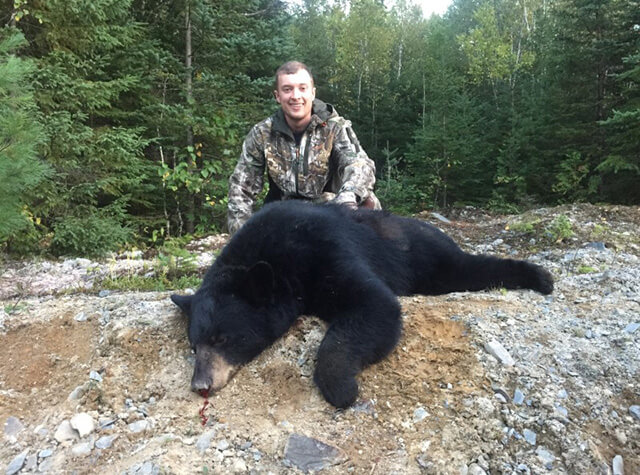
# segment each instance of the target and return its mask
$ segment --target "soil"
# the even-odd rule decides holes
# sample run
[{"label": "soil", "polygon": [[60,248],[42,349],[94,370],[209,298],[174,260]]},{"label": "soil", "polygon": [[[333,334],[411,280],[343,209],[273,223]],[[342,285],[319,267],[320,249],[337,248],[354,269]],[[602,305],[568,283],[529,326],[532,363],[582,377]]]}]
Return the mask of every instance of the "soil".
[{"label": "soil", "polygon": [[[570,339],[534,326],[544,307],[552,305],[546,297],[528,291],[507,293],[498,291],[401,299],[405,331],[397,348],[386,360],[365,370],[360,377],[360,399],[353,408],[338,411],[325,402],[312,382],[314,355],[326,327],[314,317],[302,317],[280,341],[238,372],[226,388],[210,396],[205,427],[199,415],[204,399],[188,389],[194,361],[186,339],[186,323],[165,292],[114,292],[100,298],[96,293],[74,292],[21,296],[19,305],[0,319],[0,422],[17,417],[25,429],[14,435],[6,435],[0,454],[0,465],[6,465],[25,448],[32,454],[46,448],[53,449],[49,473],[139,473],[148,461],[157,473],[300,472],[283,456],[288,438],[294,433],[311,437],[339,449],[342,456],[326,466],[325,473],[484,473],[536,473],[540,470],[556,473],[607,473],[614,455],[623,455],[626,473],[640,473],[639,421],[628,415],[628,407],[640,404],[637,359],[625,362],[636,381],[620,381],[617,389],[607,378],[609,361],[603,356],[600,366],[584,361],[584,372],[592,371],[612,393],[603,395],[607,415],[615,408],[622,422],[597,414],[597,401],[577,386],[562,383],[571,396],[563,403],[570,415],[563,420],[549,416],[557,406],[536,383],[550,375],[545,358],[563,356],[556,337],[570,345]],[[450,215],[451,223],[435,222],[469,250],[502,239],[496,250],[523,258],[547,251],[549,262],[591,240],[589,225],[575,226],[573,241],[549,243],[539,236],[503,232],[514,218],[469,211]],[[627,229],[637,233],[640,217],[639,209],[582,206],[534,212],[518,219],[542,218],[544,223],[561,213],[581,223],[608,223],[607,245],[638,256],[636,237],[624,234]],[[80,412],[88,412],[98,424],[90,442],[104,435],[117,435],[112,447],[76,457],[70,449],[81,440],[58,442],[53,437],[59,424]],[[485,352],[484,345],[508,327],[529,329],[511,349],[512,355],[535,354],[526,362],[540,373],[527,372],[527,365],[503,366]],[[561,283],[568,272],[555,268],[562,299],[576,318],[589,319],[599,302],[579,301],[579,291]],[[536,427],[536,445],[509,435],[510,428],[522,435],[524,427]],[[511,399],[517,387],[532,396],[533,403],[517,406]],[[640,329],[619,344],[637,352]],[[541,446],[557,456],[550,467],[535,451]],[[145,419],[150,425],[144,432],[134,433],[128,424]],[[203,449],[198,440],[209,432],[213,441]],[[76,387],[82,387],[75,399],[69,397]],[[98,373],[102,381],[89,378],[92,371]]]}]

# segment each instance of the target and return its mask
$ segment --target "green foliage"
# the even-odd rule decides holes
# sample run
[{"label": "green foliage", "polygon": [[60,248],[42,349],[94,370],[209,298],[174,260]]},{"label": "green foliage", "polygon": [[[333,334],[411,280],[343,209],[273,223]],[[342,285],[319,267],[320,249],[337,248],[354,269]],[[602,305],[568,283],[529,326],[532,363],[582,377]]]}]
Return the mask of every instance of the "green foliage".
[{"label": "green foliage", "polygon": [[540,219],[536,219],[532,221],[519,221],[513,222],[508,224],[508,229],[515,232],[519,233],[530,234],[534,234],[537,230],[541,221]]},{"label": "green foliage", "polygon": [[115,290],[163,291],[199,287],[202,280],[197,267],[196,256],[184,248],[191,236],[186,236],[179,238],[167,239],[160,248],[158,254],[153,262],[153,272],[151,276],[132,274],[121,276],[110,277],[99,283],[100,287]]},{"label": "green foliage", "polygon": [[116,251],[132,238],[132,229],[125,224],[125,215],[120,207],[113,206],[84,216],[69,216],[62,219],[54,225],[51,252],[57,255],[73,255],[93,257],[100,257],[111,251]]},{"label": "green foliage", "polygon": [[591,266],[582,265],[578,267],[577,272],[579,274],[587,274],[600,272],[595,268]]},{"label": "green foliage", "polygon": [[187,250],[177,245],[175,241],[169,240],[163,245],[154,265],[154,269],[157,275],[168,280],[174,280],[187,274],[195,272],[196,268],[196,257]]},{"label": "green foliage", "polygon": [[563,215],[559,215],[554,218],[554,220],[546,227],[545,231],[548,237],[552,240],[556,242],[561,242],[573,236],[573,226],[571,222],[567,216]]},{"label": "green foliage", "polygon": [[[455,0],[445,16],[425,19],[411,0],[399,0],[388,8],[380,0],[305,0],[294,7],[278,0],[237,0],[170,2],[163,0],[59,0],[39,1],[15,0],[0,8],[12,28],[0,29],[0,243],[11,252],[103,253],[136,239],[156,246],[172,237],[221,230],[225,222],[228,180],[249,127],[276,109],[272,94],[274,70],[285,60],[301,59],[313,69],[319,98],[333,104],[350,121],[363,146],[377,166],[377,193],[386,209],[410,214],[428,207],[448,207],[454,203],[478,205],[509,213],[540,203],[550,204],[589,200],[640,204],[640,65],[637,18],[640,0],[557,0]],[[166,269],[172,269],[172,259],[188,259],[167,254]],[[561,228],[548,233],[556,239],[565,239]]]},{"label": "green foliage", "polygon": [[159,292],[171,290],[182,290],[190,288],[193,289],[199,287],[203,279],[196,275],[186,275],[171,279],[165,276],[146,277],[137,275],[129,275],[118,277],[109,277],[100,282],[100,289],[116,290],[121,291],[148,291]]},{"label": "green foliage", "polygon": [[556,182],[553,185],[551,190],[561,196],[563,200],[570,202],[585,199],[589,190],[584,184],[589,175],[589,167],[587,162],[582,157],[580,153],[573,151],[559,164],[559,169],[556,175]]},{"label": "green foliage", "polygon": [[30,78],[33,71],[33,62],[16,56],[15,52],[26,43],[23,35],[16,30],[9,28],[0,29],[0,244],[4,243],[20,232],[24,232],[33,227],[27,203],[28,192],[37,186],[47,175],[49,170],[38,157],[37,152],[39,146],[45,138],[34,101]]}]

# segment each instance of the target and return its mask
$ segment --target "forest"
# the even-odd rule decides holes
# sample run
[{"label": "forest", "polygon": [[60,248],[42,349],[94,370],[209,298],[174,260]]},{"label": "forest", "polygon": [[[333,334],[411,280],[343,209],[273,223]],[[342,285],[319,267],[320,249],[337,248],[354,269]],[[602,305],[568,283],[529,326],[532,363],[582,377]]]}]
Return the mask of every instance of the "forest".
[{"label": "forest", "polygon": [[154,246],[174,237],[224,231],[228,181],[249,128],[275,111],[273,75],[280,63],[293,59],[305,62],[313,71],[319,98],[334,105],[340,114],[352,121],[355,132],[377,168],[376,192],[385,208],[400,214],[470,205],[508,213],[540,206],[577,202],[640,204],[640,0],[454,0],[444,15],[425,18],[420,8],[408,0],[306,0],[292,4],[278,0],[0,0],[0,247],[15,255],[99,255],[128,246]]}]

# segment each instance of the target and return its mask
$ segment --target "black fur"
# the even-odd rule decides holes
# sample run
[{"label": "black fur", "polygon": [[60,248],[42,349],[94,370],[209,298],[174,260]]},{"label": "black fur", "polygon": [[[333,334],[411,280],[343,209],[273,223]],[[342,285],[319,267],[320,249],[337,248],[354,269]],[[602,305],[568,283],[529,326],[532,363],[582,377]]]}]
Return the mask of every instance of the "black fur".
[{"label": "black fur", "polygon": [[502,287],[509,289],[525,288],[548,294],[554,289],[551,275],[541,267],[527,262],[465,253],[450,238],[433,226],[418,220],[399,217],[384,212],[364,210],[354,211],[338,206],[287,201],[270,204],[254,215],[229,242],[208,272],[201,287],[193,297],[171,296],[190,317],[189,337],[192,345],[213,341],[219,342],[217,351],[233,364],[242,364],[251,360],[282,335],[300,314],[313,314],[328,322],[329,328],[319,348],[314,380],[327,400],[336,407],[346,407],[354,402],[358,393],[356,376],[363,368],[384,358],[396,346],[401,330],[400,307],[396,296],[415,294],[435,295],[458,291],[473,291]]}]

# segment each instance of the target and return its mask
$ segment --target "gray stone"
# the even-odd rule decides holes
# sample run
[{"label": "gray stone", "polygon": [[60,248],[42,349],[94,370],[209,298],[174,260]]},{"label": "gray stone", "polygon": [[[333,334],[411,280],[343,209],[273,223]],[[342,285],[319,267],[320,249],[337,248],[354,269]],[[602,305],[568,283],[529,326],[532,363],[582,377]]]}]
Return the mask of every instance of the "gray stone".
[{"label": "gray stone", "polygon": [[215,430],[208,430],[201,435],[197,440],[195,445],[198,450],[203,455],[211,445],[212,440],[215,435]]},{"label": "gray stone", "polygon": [[564,389],[562,389],[558,392],[557,397],[561,399],[566,399],[568,396],[568,394],[566,390]]},{"label": "gray stone", "polygon": [[487,343],[486,343],[484,347],[487,352],[493,356],[505,366],[511,366],[515,365],[515,361],[501,343],[496,340],[493,340]]},{"label": "gray stone", "polygon": [[42,473],[55,473],[54,467],[56,464],[56,457],[52,457],[44,459],[39,465],[38,470],[38,471]]},{"label": "gray stone", "polygon": [[4,426],[4,434],[8,437],[15,437],[20,432],[24,429],[24,425],[20,421],[18,418],[11,416],[6,419]]},{"label": "gray stone", "polygon": [[71,427],[78,431],[81,438],[86,436],[92,433],[95,429],[95,423],[93,419],[89,414],[85,413],[78,413],[72,417],[70,421]]},{"label": "gray stone", "polygon": [[103,450],[110,448],[115,440],[119,437],[115,434],[111,435],[109,435],[100,437],[96,442],[95,445],[96,448]]},{"label": "gray stone", "polygon": [[640,406],[638,405],[633,405],[629,407],[629,412],[635,419],[640,420]]},{"label": "gray stone", "polygon": [[34,430],[34,434],[38,435],[38,436],[43,438],[47,436],[49,434],[49,430],[45,427],[42,425],[38,425]]},{"label": "gray stone", "polygon": [[436,212],[431,212],[431,215],[435,218],[444,223],[449,224],[452,222],[447,218],[440,214]]},{"label": "gray stone", "polygon": [[517,389],[516,388],[514,394],[513,399],[513,403],[517,405],[521,405],[524,401],[525,396],[524,395],[521,390]]},{"label": "gray stone", "polygon": [[149,422],[146,420],[139,420],[128,425],[129,430],[134,433],[139,433],[145,431],[149,428]]},{"label": "gray stone", "polygon": [[469,475],[486,475],[487,473],[479,464],[473,463],[469,465],[467,473]]},{"label": "gray stone", "polygon": [[146,461],[143,463],[137,464],[132,467],[128,470],[127,470],[126,474],[131,475],[156,475],[160,474],[160,468],[151,461]]},{"label": "gray stone", "polygon": [[423,420],[430,415],[423,407],[419,407],[414,411],[413,416],[413,422],[419,422]]},{"label": "gray stone", "polygon": [[85,388],[84,385],[79,385],[81,386],[77,386],[69,395],[67,400],[72,401],[78,400],[82,397],[85,392]]},{"label": "gray stone", "polygon": [[525,464],[520,464],[516,467],[516,471],[519,473],[522,473],[528,475],[532,472],[531,471],[529,467]]},{"label": "gray stone", "polygon": [[374,415],[376,413],[374,404],[370,399],[365,401],[359,401],[354,404],[350,409],[357,413],[362,413],[370,415]]},{"label": "gray stone", "polygon": [[51,449],[44,449],[38,452],[38,457],[42,458],[46,458],[51,456],[53,454],[53,450]]},{"label": "gray stone", "polygon": [[640,329],[640,322],[634,322],[636,323],[631,323],[626,326],[624,330],[627,333],[631,334],[638,330],[639,327]]},{"label": "gray stone", "polygon": [[20,471],[23,467],[25,463],[27,455],[29,450],[26,449],[14,458],[9,464],[6,469],[6,475],[13,475]]},{"label": "gray stone", "polygon": [[93,440],[88,442],[83,442],[76,445],[72,447],[71,451],[74,456],[79,457],[83,457],[88,456],[91,452],[93,448]]},{"label": "gray stone", "polygon": [[612,463],[612,467],[613,475],[624,475],[624,466],[623,457],[619,455],[616,455],[613,459]]},{"label": "gray stone", "polygon": [[58,427],[54,435],[55,440],[61,443],[68,440],[73,440],[77,438],[77,433],[72,427],[69,421],[65,419]]},{"label": "gray stone", "polygon": [[548,470],[551,470],[553,467],[553,463],[555,460],[555,456],[550,452],[542,447],[538,447],[536,450],[536,454],[541,461]]},{"label": "gray stone", "polygon": [[26,472],[28,472],[32,471],[36,469],[38,464],[38,458],[36,454],[33,454],[28,456],[22,470]]},{"label": "gray stone", "polygon": [[86,312],[80,312],[74,316],[74,320],[79,322],[83,322],[87,320],[87,315],[84,313]]},{"label": "gray stone", "polygon": [[560,405],[556,405],[555,408],[556,412],[565,418],[568,416],[568,410],[564,407]]},{"label": "gray stone", "polygon": [[285,449],[285,459],[298,468],[306,472],[311,471],[318,471],[336,464],[341,463],[344,459],[339,449],[328,445],[315,439],[306,437],[298,434],[291,434],[287,442]]},{"label": "gray stone", "polygon": [[217,450],[222,451],[223,451],[227,450],[230,446],[229,442],[225,439],[223,439],[218,442],[216,446]]},{"label": "gray stone", "polygon": [[95,371],[91,371],[89,377],[92,380],[98,382],[102,382],[103,378],[102,377],[99,373]]},{"label": "gray stone", "polygon": [[241,459],[236,459],[233,463],[231,469],[232,473],[242,474],[247,472],[247,467],[245,462]]},{"label": "gray stone", "polygon": [[117,420],[118,419],[109,418],[99,419],[99,426],[100,430],[104,430],[113,428],[114,425]]},{"label": "gray stone", "polygon": [[590,249],[594,249],[600,251],[605,251],[607,250],[604,242],[589,242],[585,247]]},{"label": "gray stone", "polygon": [[102,290],[98,293],[98,297],[103,298],[109,296],[111,293],[111,291],[107,290]]},{"label": "gray stone", "polygon": [[531,445],[536,445],[536,442],[537,436],[535,432],[528,429],[524,429],[523,431],[523,435],[526,441]]}]

